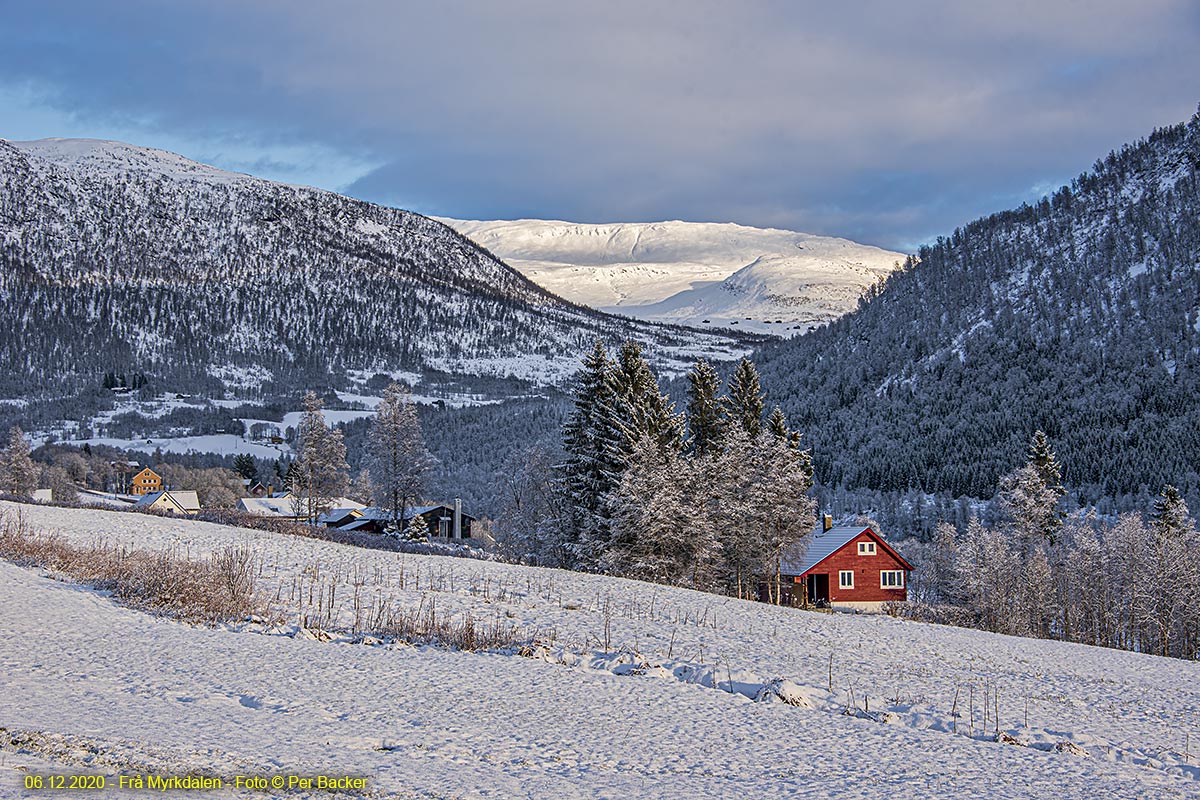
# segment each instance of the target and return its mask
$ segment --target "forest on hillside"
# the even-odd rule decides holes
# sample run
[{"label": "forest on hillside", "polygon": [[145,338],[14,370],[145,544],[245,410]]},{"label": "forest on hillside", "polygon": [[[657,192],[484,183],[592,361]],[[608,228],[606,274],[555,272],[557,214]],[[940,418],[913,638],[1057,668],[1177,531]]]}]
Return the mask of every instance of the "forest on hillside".
[{"label": "forest on hillside", "polygon": [[1194,506],[1200,496],[1200,114],[1187,123],[1166,128],[1099,161],[1092,170],[1037,203],[977,220],[927,247],[866,296],[854,312],[802,338],[765,345],[755,353],[772,401],[779,404],[812,446],[817,480],[827,488],[898,494],[985,498],[995,495],[999,477],[1019,463],[1030,432],[1041,428],[1055,441],[1064,464],[1064,481],[1080,505],[1106,504],[1113,509],[1146,508],[1161,486],[1173,482]]}]

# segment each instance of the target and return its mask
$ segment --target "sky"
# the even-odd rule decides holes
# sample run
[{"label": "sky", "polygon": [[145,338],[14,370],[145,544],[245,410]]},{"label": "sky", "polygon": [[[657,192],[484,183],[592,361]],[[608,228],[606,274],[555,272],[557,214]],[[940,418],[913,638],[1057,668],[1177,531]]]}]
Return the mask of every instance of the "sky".
[{"label": "sky", "polygon": [[327,189],[428,214],[471,219],[545,218],[585,222],[718,221],[836,235],[907,252],[983,214],[1035,201],[1122,144],[1193,116],[1200,99],[1200,4],[1192,0],[1008,0],[1002,3],[943,0],[800,2],[796,0],[543,2],[479,0],[306,2],[302,0],[94,2],[0,0],[0,138],[19,140],[58,136],[113,139],[170,150],[219,167]]}]

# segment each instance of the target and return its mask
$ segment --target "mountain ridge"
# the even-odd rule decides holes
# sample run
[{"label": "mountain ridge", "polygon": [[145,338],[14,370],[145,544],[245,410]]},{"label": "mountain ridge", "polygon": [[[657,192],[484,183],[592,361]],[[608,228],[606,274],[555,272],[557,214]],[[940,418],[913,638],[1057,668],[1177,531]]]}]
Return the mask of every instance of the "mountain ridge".
[{"label": "mountain ridge", "polygon": [[640,319],[704,327],[734,327],[785,336],[794,335],[826,323],[853,308],[862,292],[891,272],[906,256],[841,238],[728,223],[663,222],[590,224],[548,220],[482,221],[442,219],[545,287],[580,304]]},{"label": "mountain ridge", "polygon": [[730,357],[744,351],[747,338],[667,328],[613,317],[573,304],[532,283],[483,248],[433,219],[307,187],[281,184],[200,164],[169,152],[103,140],[0,141],[0,291],[8,302],[0,349],[11,369],[5,393],[61,391],[98,379],[100,373],[142,371],[185,389],[220,395],[235,374],[244,388],[272,392],[314,385],[345,386],[347,374],[426,368],[467,375],[511,376],[541,384],[562,382],[594,339],[641,339],[652,357],[679,370],[697,356]]}]

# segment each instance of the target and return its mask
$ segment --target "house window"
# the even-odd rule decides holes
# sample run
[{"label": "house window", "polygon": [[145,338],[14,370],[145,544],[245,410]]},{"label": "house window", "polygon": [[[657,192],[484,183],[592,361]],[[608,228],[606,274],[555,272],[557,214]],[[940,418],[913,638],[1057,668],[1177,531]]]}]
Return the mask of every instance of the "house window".
[{"label": "house window", "polygon": [[844,589],[854,589],[854,574],[852,570],[843,570],[839,572],[839,588]]},{"label": "house window", "polygon": [[450,534],[450,519],[443,517],[438,519],[438,536],[448,538]]},{"label": "house window", "polygon": [[892,589],[897,589],[904,588],[904,570],[890,570],[888,571],[881,571],[880,576],[880,582],[881,588]]},{"label": "house window", "polygon": [[858,555],[876,555],[876,543],[872,541],[858,542]]}]

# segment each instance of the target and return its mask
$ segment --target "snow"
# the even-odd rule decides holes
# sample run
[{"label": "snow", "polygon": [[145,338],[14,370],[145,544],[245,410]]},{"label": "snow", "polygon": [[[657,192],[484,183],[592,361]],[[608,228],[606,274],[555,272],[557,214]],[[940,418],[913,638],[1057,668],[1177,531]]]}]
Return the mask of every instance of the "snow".
[{"label": "snow", "polygon": [[30,141],[9,141],[8,143],[25,153],[70,169],[92,169],[133,171],[160,174],[179,180],[195,180],[210,183],[224,184],[258,180],[248,175],[226,171],[188,159],[167,151],[106,140],[50,138]]},{"label": "snow", "polygon": [[[614,578],[443,557],[402,555],[196,522],[100,511],[21,506],[31,524],[81,543],[96,540],[201,555],[236,543],[252,548],[259,559],[259,588],[270,597],[281,587],[287,622],[276,630],[250,623],[218,629],[192,627],[117,607],[100,593],[50,579],[36,572],[0,562],[0,641],[22,645],[0,647],[1,759],[14,760],[7,739],[20,734],[29,757],[61,767],[95,764],[103,771],[208,769],[223,774],[318,772],[367,776],[373,793],[422,797],[987,797],[1200,797],[1200,767],[1181,752],[1200,705],[1200,664],[870,616],[804,612]],[[405,645],[363,646],[335,630],[350,623],[354,577],[366,580],[365,595],[513,624],[541,643],[523,656],[507,652],[473,654]],[[317,574],[339,582],[332,642],[297,629],[287,588]],[[984,689],[999,692],[1000,729],[1013,743],[987,741],[980,730]],[[969,736],[968,693],[973,685],[975,737]],[[13,783],[0,782],[0,796],[20,796]],[[960,718],[949,716],[958,690]],[[826,685],[832,653],[834,692]]]},{"label": "snow", "polygon": [[220,455],[233,455],[245,453],[261,458],[274,460],[291,449],[284,445],[273,445],[251,441],[234,434],[210,434],[204,435],[177,437],[153,437],[145,439],[95,438],[84,440],[65,440],[65,444],[80,446],[84,444],[97,445],[106,445],[122,449],[150,453],[160,450],[165,453],[185,454],[190,453],[210,453]]},{"label": "snow", "polygon": [[589,225],[556,221],[530,220],[484,222],[446,219],[442,221],[481,244],[536,283],[571,301],[644,320],[702,326],[727,327],[786,336],[802,333],[852,310],[863,291],[893,270],[906,256],[841,239],[775,229],[761,229],[733,224],[674,222]]}]

